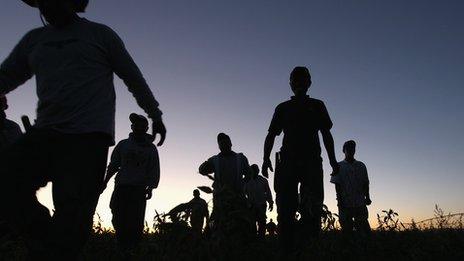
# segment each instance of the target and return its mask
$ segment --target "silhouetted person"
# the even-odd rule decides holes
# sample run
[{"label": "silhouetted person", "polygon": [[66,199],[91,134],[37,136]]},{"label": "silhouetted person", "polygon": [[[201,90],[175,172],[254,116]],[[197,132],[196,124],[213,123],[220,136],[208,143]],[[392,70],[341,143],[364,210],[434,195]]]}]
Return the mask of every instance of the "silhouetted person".
[{"label": "silhouetted person", "polygon": [[251,177],[247,181],[245,185],[245,193],[247,197],[248,203],[250,204],[253,215],[258,226],[258,235],[260,238],[264,238],[266,230],[266,211],[269,203],[269,211],[273,211],[273,206],[274,204],[271,191],[267,179],[264,177],[259,175],[259,169],[258,165],[254,164],[251,167]]},{"label": "silhouetted person", "polygon": [[148,121],[144,116],[133,113],[130,116],[132,133],[130,133],[129,138],[119,142],[112,153],[105,180],[106,185],[115,173],[115,187],[111,199],[110,206],[113,216],[112,222],[115,230],[119,248],[124,252],[132,250],[138,245],[142,235],[144,227],[146,205],[146,201],[152,197],[152,190],[158,187],[160,176],[160,168],[158,152],[156,147],[153,143],[154,139],[152,135],[147,134],[148,128]]},{"label": "silhouetted person", "polygon": [[[6,96],[0,94],[0,151],[5,150],[21,137],[22,132],[18,124],[11,120],[7,119],[6,112],[5,112],[8,108],[8,104]],[[9,233],[10,231],[4,219],[0,217],[0,238]],[[2,168],[0,165],[0,171]]]},{"label": "silhouetted person", "polygon": [[[35,75],[37,83],[38,105],[34,128],[19,139],[0,160],[2,182],[9,185],[0,191],[0,203],[3,209],[1,213],[18,233],[29,236],[31,258],[45,260],[54,258],[62,260],[72,260],[76,258],[91,231],[95,209],[104,178],[109,145],[114,144],[115,94],[113,79],[115,73],[122,78],[140,105],[153,121],[153,134],[161,133],[160,146],[163,142],[166,132],[157,102],[138,68],[125,48],[122,41],[115,32],[108,27],[79,17],[76,13],[84,10],[88,0],[23,0],[30,5],[38,8],[47,23],[42,27],[30,31],[23,37],[0,67],[0,94],[9,93]],[[52,219],[47,209],[36,200],[35,191],[51,181],[55,212]]]},{"label": "silhouetted person", "polygon": [[269,235],[270,236],[272,237],[276,235],[277,227],[277,226],[273,221],[273,219],[270,219],[270,222],[266,224],[266,229]]},{"label": "silhouetted person", "polygon": [[[335,157],[333,138],[331,134],[332,122],[325,106],[322,101],[310,97],[306,94],[311,84],[311,76],[308,69],[304,67],[295,67],[291,73],[290,78],[290,86],[295,95],[288,101],[282,103],[277,106],[264,144],[264,160],[262,169],[264,176],[268,176],[268,170],[273,170],[270,156],[276,136],[284,131],[283,145],[277,158],[274,185],[278,216],[279,236],[284,252],[290,252],[294,246],[295,234],[295,214],[298,209],[301,214],[302,231],[306,237],[313,237],[319,234],[321,227],[321,215],[324,196],[323,191],[323,175],[321,151],[318,133],[321,132],[334,174],[339,167]],[[301,202],[298,198],[300,189]]]},{"label": "silhouetted person", "polygon": [[186,206],[188,210],[190,213],[190,222],[192,229],[195,234],[201,234],[204,224],[205,220],[205,218],[208,223],[209,215],[208,205],[206,201],[200,197],[200,191],[196,188],[193,192],[193,194],[194,198],[189,202],[188,202]]},{"label": "silhouetted person", "polygon": [[247,159],[243,154],[232,151],[232,143],[230,137],[223,133],[217,135],[217,140],[220,151],[220,153],[210,158],[199,166],[199,174],[206,175],[214,173],[214,178],[213,187],[214,191],[213,196],[213,212],[211,218],[215,219],[219,216],[226,213],[216,213],[218,210],[217,206],[221,203],[219,197],[225,193],[230,193],[239,200],[244,198],[244,177],[248,177],[250,174],[250,167]]},{"label": "silhouetted person", "polygon": [[331,182],[335,184],[336,188],[339,213],[339,219],[343,232],[350,232],[354,229],[359,232],[367,234],[371,231],[368,219],[368,211],[367,206],[371,204],[369,189],[369,180],[366,166],[362,162],[355,159],[356,145],[355,141],[351,140],[344,143],[343,147],[343,151],[345,155],[345,159],[339,163],[340,168],[338,174],[331,176]]},{"label": "silhouetted person", "polygon": [[22,132],[19,125],[13,121],[7,119],[6,112],[5,112],[8,108],[8,104],[6,96],[0,94],[0,151],[4,149],[20,138],[22,134]]}]

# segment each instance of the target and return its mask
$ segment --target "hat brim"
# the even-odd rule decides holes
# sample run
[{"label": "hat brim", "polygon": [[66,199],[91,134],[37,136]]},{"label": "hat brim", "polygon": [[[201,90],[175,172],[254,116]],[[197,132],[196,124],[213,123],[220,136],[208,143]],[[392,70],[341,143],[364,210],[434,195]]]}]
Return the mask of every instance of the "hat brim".
[{"label": "hat brim", "polygon": [[36,0],[22,0],[23,2],[32,7],[38,7],[37,2]]},{"label": "hat brim", "polygon": [[[75,11],[79,13],[85,12],[87,6],[89,2],[88,0],[84,0],[77,4],[75,6]],[[38,8],[38,5],[36,0],[22,0],[23,2],[32,7]]]}]

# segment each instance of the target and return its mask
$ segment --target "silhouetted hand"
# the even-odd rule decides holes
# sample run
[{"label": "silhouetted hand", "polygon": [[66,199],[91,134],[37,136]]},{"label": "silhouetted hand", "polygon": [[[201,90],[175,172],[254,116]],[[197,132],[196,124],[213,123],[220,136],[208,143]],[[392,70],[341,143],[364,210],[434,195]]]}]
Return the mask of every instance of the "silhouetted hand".
[{"label": "silhouetted hand", "polygon": [[268,207],[269,211],[273,211],[274,205],[274,203],[272,202],[270,203],[269,204],[269,209]]},{"label": "silhouetted hand", "polygon": [[274,171],[273,169],[271,160],[269,158],[265,158],[263,162],[262,168],[262,172],[263,176],[265,176],[267,179],[269,176],[268,171],[269,169],[272,173]]},{"label": "silhouetted hand", "polygon": [[339,167],[340,169],[338,162],[331,162],[330,164],[332,168],[332,170],[333,170],[331,175],[337,175],[339,171]]},{"label": "silhouetted hand", "polygon": [[158,146],[162,146],[165,140],[166,136],[166,128],[162,120],[162,118],[158,118],[160,119],[153,120],[152,127],[152,133],[154,138],[156,139],[156,135],[158,134],[160,135],[160,139],[157,145]]},{"label": "silhouetted hand", "polygon": [[107,183],[108,182],[104,181],[100,190],[100,194],[102,194],[105,190],[107,187]]},{"label": "silhouetted hand", "polygon": [[366,197],[365,202],[366,205],[368,206],[372,204],[372,202],[370,198],[371,197]]},{"label": "silhouetted hand", "polygon": [[148,188],[146,191],[146,200],[148,200],[152,198],[152,188]]}]

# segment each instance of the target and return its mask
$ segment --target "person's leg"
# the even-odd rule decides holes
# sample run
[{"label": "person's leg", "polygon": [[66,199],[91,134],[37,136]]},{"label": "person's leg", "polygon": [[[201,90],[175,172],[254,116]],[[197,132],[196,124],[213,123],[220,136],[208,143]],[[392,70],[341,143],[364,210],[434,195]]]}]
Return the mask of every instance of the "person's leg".
[{"label": "person's leg", "polygon": [[203,223],[203,218],[201,218],[194,216],[196,217],[190,217],[190,224],[192,228],[192,232],[197,235],[200,235],[202,231]]},{"label": "person's leg", "polygon": [[266,209],[267,205],[266,204],[262,204],[262,205],[257,206],[257,214],[258,232],[258,237],[262,239],[265,237],[266,227]]},{"label": "person's leg", "polygon": [[300,208],[301,217],[304,233],[307,233],[311,237],[316,237],[320,234],[321,228],[321,219],[324,196],[323,185],[323,177],[322,162],[315,162],[303,163],[299,165],[299,172],[301,184],[300,189],[301,200],[299,208]]},{"label": "person's leg", "polygon": [[339,220],[343,233],[348,234],[346,233],[351,233],[353,229],[353,222],[352,217],[350,213],[350,209],[345,207],[340,207],[339,205]]},{"label": "person's leg", "polygon": [[146,199],[145,188],[140,186],[135,186],[137,187],[132,187],[132,195],[131,197],[132,201],[127,203],[130,203],[128,214],[129,216],[128,220],[130,221],[130,226],[129,224],[130,231],[127,233],[131,236],[128,239],[130,243],[130,249],[136,248],[139,244],[143,234],[145,218],[146,204]]},{"label": "person's leg", "polygon": [[101,189],[106,168],[107,155],[108,149],[106,136],[98,134],[74,135],[60,134],[60,147],[53,152],[54,168],[52,179],[53,186],[52,189],[55,212],[53,218],[53,229],[51,233],[51,245],[56,251],[57,258],[71,260],[75,259],[84,245],[91,231],[93,223],[93,217]]},{"label": "person's leg", "polygon": [[283,160],[279,169],[276,169],[274,184],[274,188],[276,193],[276,201],[278,217],[277,216],[278,224],[278,231],[279,241],[283,251],[287,253],[291,252],[294,248],[295,238],[296,213],[298,206],[298,185],[292,164]]},{"label": "person's leg", "polygon": [[49,231],[51,219],[49,210],[38,202],[35,194],[38,189],[46,185],[49,180],[50,153],[56,145],[55,139],[49,132],[38,130],[33,130],[22,136],[15,144],[1,152],[0,159],[1,172],[0,176],[3,185],[0,191],[0,203],[2,207],[0,214],[0,220],[4,221],[8,229],[7,231],[24,237],[28,246],[30,258],[44,258],[47,254],[44,243],[45,243]]},{"label": "person's leg", "polygon": [[119,248],[125,248],[121,246],[124,245],[125,240],[126,236],[126,230],[125,224],[127,224],[126,218],[126,212],[124,208],[127,204],[125,204],[126,195],[124,194],[125,190],[124,187],[119,186],[115,186],[111,199],[110,203],[110,207],[112,214],[112,222],[117,242]]},{"label": "person's leg", "polygon": [[356,231],[357,231],[363,234],[369,234],[371,231],[370,225],[368,221],[368,211],[366,206],[362,206],[364,207],[359,207],[355,208],[354,213],[354,224]]}]

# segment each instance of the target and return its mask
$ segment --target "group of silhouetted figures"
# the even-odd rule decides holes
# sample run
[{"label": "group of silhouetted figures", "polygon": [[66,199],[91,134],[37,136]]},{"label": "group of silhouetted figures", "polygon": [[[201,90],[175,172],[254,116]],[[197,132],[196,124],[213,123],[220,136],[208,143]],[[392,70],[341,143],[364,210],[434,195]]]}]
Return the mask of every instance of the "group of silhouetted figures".
[{"label": "group of silhouetted figures", "polygon": [[[140,71],[117,34],[107,26],[89,21],[76,15],[85,10],[89,0],[24,0],[28,5],[39,8],[44,25],[27,33],[0,66],[0,166],[2,185],[0,192],[0,217],[1,237],[21,236],[27,244],[30,260],[72,260],[77,258],[91,231],[94,213],[101,193],[110,179],[115,175],[115,185],[110,204],[118,245],[123,251],[136,247],[143,231],[146,203],[159,183],[160,171],[158,151],[153,142],[160,134],[159,147],[164,143],[166,131],[158,104]],[[311,75],[306,67],[295,67],[290,76],[290,84],[294,97],[276,107],[265,142],[261,177],[256,164],[250,166],[245,155],[233,151],[230,137],[222,132],[217,137],[220,153],[210,158],[199,167],[199,173],[213,179],[213,210],[209,216],[208,205],[200,196],[199,190],[194,190],[194,199],[169,213],[188,210],[193,233],[200,235],[207,229],[222,229],[229,218],[245,207],[252,216],[254,233],[263,238],[267,229],[270,235],[278,234],[282,254],[290,253],[310,240],[316,239],[321,230],[321,217],[323,210],[323,173],[319,133],[321,133],[332,169],[331,181],[336,187],[341,228],[345,231],[355,231],[366,234],[370,232],[367,207],[370,203],[368,174],[365,165],[354,158],[356,143],[348,140],[343,146],[345,160],[337,162],[331,133],[332,123],[324,103],[306,95],[311,83]],[[152,122],[153,135],[148,134],[149,120],[142,115],[130,114],[132,132],[128,138],[119,142],[112,153],[110,163],[106,166],[109,147],[114,144],[115,101],[113,74],[119,75]],[[6,118],[7,101],[5,96],[34,76],[36,78],[38,99],[37,116],[33,125],[23,134],[19,126]],[[275,138],[283,132],[283,144],[275,159],[274,187],[276,196],[278,226],[272,221],[267,224],[266,211],[273,209],[274,203],[267,179],[269,170],[274,171],[270,160]],[[45,186],[49,181],[52,185],[54,212],[51,217],[49,210],[38,202],[35,192]]]}]

